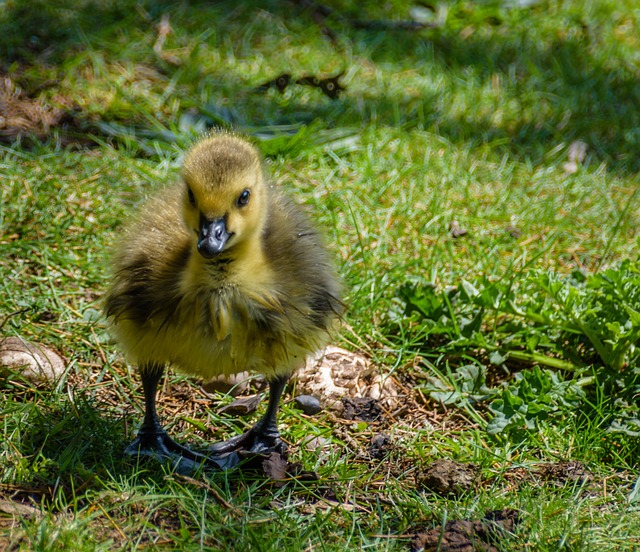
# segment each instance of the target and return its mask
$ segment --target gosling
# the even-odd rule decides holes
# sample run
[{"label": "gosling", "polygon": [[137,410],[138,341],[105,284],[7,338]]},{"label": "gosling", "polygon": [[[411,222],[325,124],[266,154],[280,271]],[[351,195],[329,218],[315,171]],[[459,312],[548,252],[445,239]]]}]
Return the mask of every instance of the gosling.
[{"label": "gosling", "polygon": [[[286,451],[277,426],[277,409],[289,376],[304,363],[307,356],[325,345],[342,312],[341,284],[321,237],[302,210],[265,179],[259,153],[248,141],[235,135],[222,133],[203,138],[186,154],[181,180],[163,189],[143,205],[136,219],[128,226],[114,256],[112,281],[105,300],[105,313],[120,344],[129,360],[138,366],[145,398],[145,418],[134,442],[126,448],[126,454],[149,456],[178,463],[187,469],[203,464],[226,468],[237,464],[241,455]],[[189,450],[171,439],[160,423],[156,409],[157,386],[167,365],[204,379],[247,371],[264,374],[269,384],[269,402],[264,416],[248,432],[212,446],[206,455]]]}]

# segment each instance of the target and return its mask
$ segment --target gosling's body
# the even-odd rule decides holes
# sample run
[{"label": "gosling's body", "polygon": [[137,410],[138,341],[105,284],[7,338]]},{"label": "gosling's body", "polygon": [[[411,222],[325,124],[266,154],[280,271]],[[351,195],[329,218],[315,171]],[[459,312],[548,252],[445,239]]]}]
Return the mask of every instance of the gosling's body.
[{"label": "gosling's body", "polygon": [[143,207],[144,217],[131,228],[115,261],[115,280],[107,300],[107,312],[113,317],[115,333],[130,359],[139,365],[151,362],[174,365],[184,371],[207,379],[220,374],[231,374],[247,370],[265,374],[288,373],[298,368],[308,354],[323,345],[339,307],[335,299],[339,293],[336,279],[326,277],[330,265],[317,233],[298,209],[272,190],[269,200],[269,217],[259,243],[262,248],[223,254],[212,261],[205,260],[196,251],[193,237],[180,221],[184,186],[180,183],[165,190]]},{"label": "gosling's body", "polygon": [[[186,157],[183,180],[163,189],[143,206],[137,219],[127,229],[115,256],[112,285],[106,297],[105,311],[127,356],[140,367],[147,401],[147,413],[141,434],[154,432],[154,438],[165,435],[155,416],[155,387],[163,366],[169,365],[204,378],[248,370],[265,374],[271,385],[271,402],[267,413],[249,439],[213,450],[222,455],[245,446],[260,452],[270,447],[262,443],[254,447],[255,433],[268,435],[271,445],[280,439],[274,434],[277,403],[288,376],[303,364],[307,355],[325,344],[341,310],[339,281],[319,235],[300,208],[265,182],[258,153],[248,142],[229,134],[211,136],[197,144]],[[148,443],[140,437],[134,445],[143,450]],[[166,450],[152,450],[153,455],[165,455]]]}]

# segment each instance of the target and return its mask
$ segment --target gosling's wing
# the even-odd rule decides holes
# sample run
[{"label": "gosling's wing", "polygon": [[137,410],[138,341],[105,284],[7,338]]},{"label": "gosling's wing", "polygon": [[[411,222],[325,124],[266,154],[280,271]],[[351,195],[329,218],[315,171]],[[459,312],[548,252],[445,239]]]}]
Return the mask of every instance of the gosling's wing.
[{"label": "gosling's wing", "polygon": [[331,327],[337,315],[342,313],[343,305],[340,299],[342,294],[342,286],[335,269],[335,264],[318,230],[301,207],[282,195],[273,194],[269,218],[264,236],[265,250],[275,272],[278,276],[278,284],[281,289],[280,296],[286,298],[288,313],[294,327],[312,325],[318,329],[325,330]]},{"label": "gosling's wing", "polygon": [[105,300],[105,314],[116,321],[123,318],[142,324],[152,318],[173,312],[180,300],[178,286],[183,272],[191,254],[191,245],[187,229],[182,225],[181,204],[181,196],[176,185],[162,190],[144,203],[135,219],[127,226],[119,243],[112,261],[112,284]]}]

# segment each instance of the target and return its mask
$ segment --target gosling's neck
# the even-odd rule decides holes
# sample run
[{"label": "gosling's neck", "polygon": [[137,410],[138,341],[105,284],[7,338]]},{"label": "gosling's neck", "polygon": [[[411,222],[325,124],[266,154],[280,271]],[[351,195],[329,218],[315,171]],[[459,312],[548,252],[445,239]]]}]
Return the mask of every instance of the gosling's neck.
[{"label": "gosling's neck", "polygon": [[191,257],[187,266],[181,288],[186,292],[207,289],[213,292],[230,287],[237,287],[250,291],[259,291],[262,286],[268,286],[272,280],[270,265],[265,255],[263,241],[261,235],[257,233],[248,239],[234,245],[213,259],[206,259],[198,253],[196,245],[193,246]]}]

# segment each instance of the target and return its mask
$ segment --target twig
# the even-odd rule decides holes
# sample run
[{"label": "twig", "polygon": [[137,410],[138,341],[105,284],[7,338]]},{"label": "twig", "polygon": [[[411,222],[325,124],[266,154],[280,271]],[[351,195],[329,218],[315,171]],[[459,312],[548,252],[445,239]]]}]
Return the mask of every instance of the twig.
[{"label": "twig", "polygon": [[179,474],[175,474],[172,476],[185,482],[196,486],[205,489],[213,495],[214,499],[237,516],[241,516],[242,514],[239,509],[238,509],[225,500],[218,492],[218,491],[211,486],[207,482],[198,480],[194,478],[184,475]]},{"label": "twig", "polygon": [[22,314],[31,310],[31,307],[28,307],[17,311],[15,311],[6,315],[0,324],[0,330],[1,330],[9,319],[15,316]]}]

